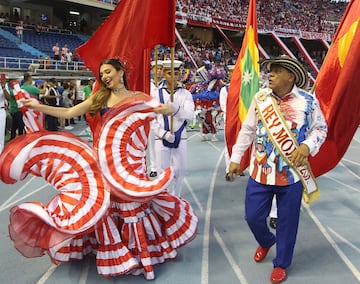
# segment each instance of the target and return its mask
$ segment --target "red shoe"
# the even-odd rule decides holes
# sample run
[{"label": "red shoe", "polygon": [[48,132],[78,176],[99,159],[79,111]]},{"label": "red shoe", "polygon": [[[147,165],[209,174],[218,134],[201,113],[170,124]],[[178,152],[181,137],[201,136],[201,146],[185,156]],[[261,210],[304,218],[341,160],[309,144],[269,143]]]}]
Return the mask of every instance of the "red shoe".
[{"label": "red shoe", "polygon": [[276,284],[281,283],[286,280],[287,276],[286,271],[286,269],[279,267],[275,267],[272,272],[271,277],[270,275],[270,280],[271,282]]},{"label": "red shoe", "polygon": [[255,252],[254,257],[253,257],[256,262],[260,262],[267,256],[268,252],[269,251],[271,247],[264,248],[260,246],[259,246]]}]

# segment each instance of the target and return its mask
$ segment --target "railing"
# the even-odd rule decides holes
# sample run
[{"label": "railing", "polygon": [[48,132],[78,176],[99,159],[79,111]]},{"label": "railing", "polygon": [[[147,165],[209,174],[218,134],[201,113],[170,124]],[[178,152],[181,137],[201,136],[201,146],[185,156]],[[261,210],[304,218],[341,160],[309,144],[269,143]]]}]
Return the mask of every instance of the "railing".
[{"label": "railing", "polygon": [[[65,29],[50,25],[41,25],[40,28],[41,28],[41,32],[60,33],[63,34],[72,34],[72,31],[67,29]],[[7,21],[3,18],[0,18],[0,26],[9,27],[14,28],[15,29],[18,24],[18,23]],[[24,23],[23,25],[24,29],[29,29],[33,30],[37,27],[35,26],[37,25]]]},{"label": "railing", "polygon": [[100,2],[110,4],[115,6],[121,1],[119,0],[98,0],[98,2]]},{"label": "railing", "polygon": [[57,61],[59,60],[40,61],[37,59],[26,58],[8,57],[0,57],[0,68],[10,70],[28,70],[33,72],[37,72],[39,70],[47,70],[70,71],[89,71],[86,67],[83,62],[79,61],[65,62]]}]

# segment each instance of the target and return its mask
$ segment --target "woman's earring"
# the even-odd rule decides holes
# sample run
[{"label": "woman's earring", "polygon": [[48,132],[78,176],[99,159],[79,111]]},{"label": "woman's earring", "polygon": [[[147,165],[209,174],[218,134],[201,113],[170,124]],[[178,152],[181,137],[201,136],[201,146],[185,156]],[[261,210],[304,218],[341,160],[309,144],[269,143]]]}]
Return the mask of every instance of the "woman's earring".
[{"label": "woman's earring", "polygon": [[120,83],[122,83],[123,85],[124,81],[123,77],[122,76],[120,79]]}]

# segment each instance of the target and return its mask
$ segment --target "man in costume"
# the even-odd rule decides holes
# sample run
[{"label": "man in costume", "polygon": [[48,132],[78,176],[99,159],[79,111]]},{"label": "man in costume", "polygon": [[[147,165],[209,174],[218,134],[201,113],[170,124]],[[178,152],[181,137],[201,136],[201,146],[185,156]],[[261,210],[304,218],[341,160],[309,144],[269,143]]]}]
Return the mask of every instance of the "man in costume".
[{"label": "man in costume", "polygon": [[[220,89],[219,101],[220,107],[223,112],[224,128],[224,141],[226,141],[225,133],[226,131],[226,108],[228,93],[229,88],[229,84],[228,84]],[[230,161],[229,152],[227,147],[227,143],[225,143],[225,150],[224,154],[225,164],[226,165],[225,170],[225,177],[226,181],[230,181],[229,173],[229,169]],[[228,80],[231,81],[231,77],[233,73],[235,66],[236,65],[229,65],[227,66],[228,70]],[[245,174],[241,172],[240,176],[245,176]]]},{"label": "man in costume", "polygon": [[[163,64],[161,60],[155,60],[151,62],[151,75],[150,88],[150,92],[151,94],[159,92],[158,91],[158,87],[161,83],[162,79]],[[157,176],[157,172],[155,160],[154,139],[154,135],[153,131],[150,131],[149,136],[148,142],[149,164],[150,173],[149,174],[150,177],[153,178]]]},{"label": "man in costume", "polygon": [[[152,130],[155,136],[155,142],[154,147],[156,155],[156,164],[158,173],[160,173],[170,166],[174,168],[174,178],[171,191],[175,196],[180,196],[182,186],[185,174],[187,145],[187,137],[186,126],[189,120],[193,119],[194,115],[194,104],[192,94],[187,90],[178,82],[180,73],[180,68],[182,61],[174,60],[174,74],[172,74],[171,61],[167,60],[163,62],[163,74],[166,81],[159,88],[157,93],[150,94],[162,104],[169,104],[173,106],[174,112],[170,115],[164,115],[158,114],[152,125]],[[170,94],[173,89],[173,95]]]},{"label": "man in costume", "polygon": [[24,134],[25,132],[22,112],[20,111],[12,89],[11,89],[10,85],[5,82],[0,82],[5,85],[3,86],[2,84],[4,95],[8,102],[9,112],[11,116],[11,125],[10,140],[14,139],[18,133],[19,136],[20,135]]},{"label": "man in costume", "polygon": [[[276,58],[265,60],[261,63],[269,72],[269,88],[261,89],[254,97],[245,120],[239,133],[235,145],[233,146],[229,171],[229,177],[233,181],[233,175],[239,173],[241,159],[244,153],[252,143],[253,147],[249,170],[250,176],[246,191],[245,206],[245,218],[253,234],[259,245],[254,254],[254,260],[259,263],[264,259],[272,246],[276,243],[276,255],[273,261],[274,268],[270,278],[271,283],[281,283],[287,278],[286,269],[291,265],[298,227],[302,194],[313,195],[319,194],[317,185],[307,160],[309,155],[315,155],[326,138],[327,132],[327,127],[324,117],[317,100],[313,95],[305,91],[308,85],[308,76],[306,71],[299,61],[285,56],[281,56]],[[266,220],[271,208],[273,196],[276,196],[278,215],[277,221],[276,236],[269,230]]]},{"label": "man in costume", "polygon": [[0,93],[0,154],[3,149],[5,142],[5,138],[6,120],[6,113],[5,108],[6,98],[9,98],[9,92],[6,85],[6,75],[4,74],[0,74],[0,82],[1,86]]},{"label": "man in costume", "polygon": [[[221,88],[219,98],[220,107],[223,112],[224,128],[224,134],[225,134],[226,130],[226,108],[228,92],[229,88],[229,84],[227,84],[227,85]],[[229,152],[227,146],[226,139],[225,135],[224,136],[225,144],[225,149],[224,156],[226,168],[225,169],[225,179],[230,182],[229,173],[228,175],[230,162]],[[230,82],[233,71],[235,67],[235,65],[229,65],[227,66],[228,70],[228,78],[229,82]]]}]

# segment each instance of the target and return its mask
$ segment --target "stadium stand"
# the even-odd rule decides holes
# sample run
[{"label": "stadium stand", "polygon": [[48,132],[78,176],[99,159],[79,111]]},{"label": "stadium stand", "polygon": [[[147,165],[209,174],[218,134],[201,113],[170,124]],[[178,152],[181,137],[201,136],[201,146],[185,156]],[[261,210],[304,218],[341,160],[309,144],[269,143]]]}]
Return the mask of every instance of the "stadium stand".
[{"label": "stadium stand", "polygon": [[[288,52],[303,61],[311,75],[315,78],[340,19],[348,2],[327,0],[296,0],[270,1],[258,0],[258,16],[259,42],[265,53],[262,57],[266,56],[271,57]],[[237,56],[237,52],[234,47],[240,48],[247,16],[248,0],[177,0],[177,27],[198,66],[206,65],[210,61],[219,61],[223,64],[233,64]],[[66,43],[72,52],[88,39],[90,35],[80,34],[80,30],[74,30],[74,26],[80,26],[80,21],[71,25],[64,19],[61,28],[58,22],[54,23],[47,22],[38,27],[38,23],[28,16],[15,19],[12,13],[13,5],[2,5],[0,0],[0,68],[13,68],[28,69],[30,64],[38,64],[37,59],[40,55],[44,58],[47,56],[52,57],[52,47],[56,41],[61,47]],[[103,1],[93,1],[89,0],[85,5],[78,4],[77,9],[84,14],[88,14],[88,20],[103,12],[113,9],[118,2],[113,0]],[[23,44],[18,44],[15,29],[16,20],[25,20]],[[187,66],[194,68],[192,61],[184,48],[178,43],[176,53],[178,58],[185,60]],[[57,11],[60,6],[64,8],[63,1],[57,0],[52,2]],[[168,56],[166,47],[159,56],[164,57]],[[26,59],[24,64],[9,58]],[[52,60],[52,69],[58,69],[58,64]],[[89,22],[89,26],[93,26],[92,32],[98,27]],[[227,45],[226,40],[231,41],[233,46]],[[22,3],[15,4],[22,9]],[[69,11],[70,7],[65,7],[64,11]],[[24,3],[24,10],[29,8]],[[99,2],[103,5],[99,9]],[[55,17],[49,16],[49,20]],[[35,6],[37,1],[33,1]],[[97,7],[94,11],[93,7]]]}]

